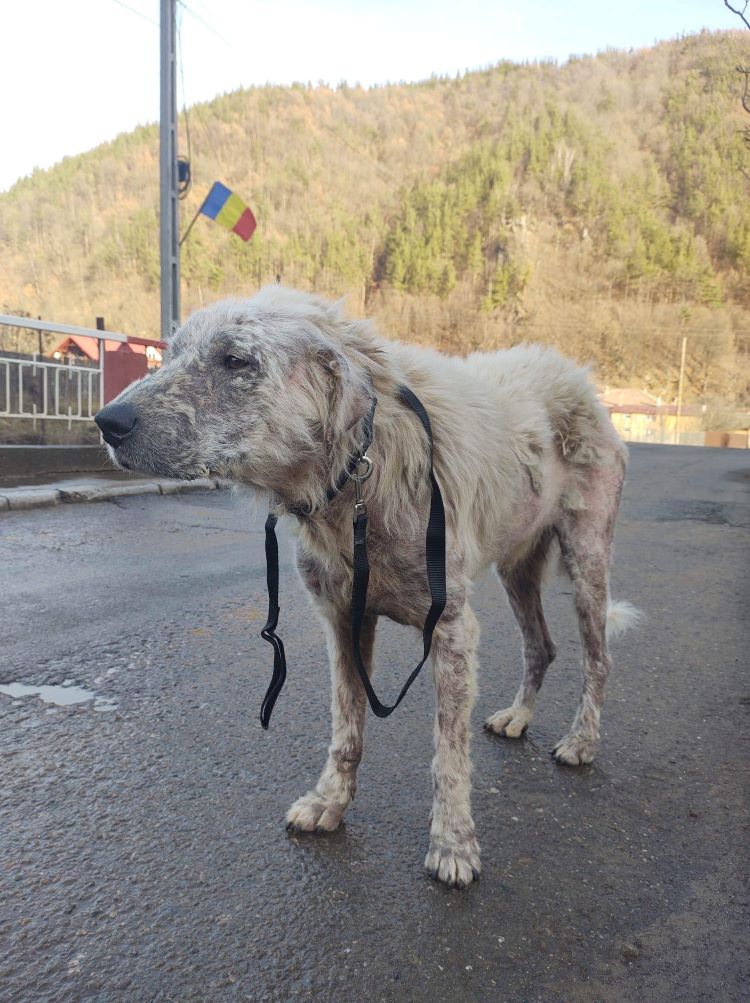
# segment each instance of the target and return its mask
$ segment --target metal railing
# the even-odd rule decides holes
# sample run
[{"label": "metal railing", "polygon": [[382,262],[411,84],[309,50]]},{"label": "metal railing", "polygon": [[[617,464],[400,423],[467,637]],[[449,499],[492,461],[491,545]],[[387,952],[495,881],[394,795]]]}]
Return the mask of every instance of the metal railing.
[{"label": "metal railing", "polygon": [[73,421],[91,420],[100,407],[102,398],[102,376],[100,367],[87,367],[66,363],[39,361],[35,352],[30,360],[0,356],[0,417],[67,420],[69,428]]},{"label": "metal railing", "polygon": [[0,355],[0,417],[64,420],[71,429],[73,421],[91,421],[94,415],[104,404],[104,376],[105,358],[104,341],[128,342],[127,336],[119,332],[105,331],[15,316],[0,315],[0,325],[53,333],[93,338],[98,342],[98,364],[88,365],[42,359],[36,352],[29,358]]}]

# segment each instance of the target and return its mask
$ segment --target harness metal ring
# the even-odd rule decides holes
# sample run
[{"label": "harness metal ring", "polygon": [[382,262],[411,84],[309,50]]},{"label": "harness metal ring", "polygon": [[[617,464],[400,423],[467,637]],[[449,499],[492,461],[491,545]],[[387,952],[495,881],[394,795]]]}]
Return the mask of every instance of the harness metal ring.
[{"label": "harness metal ring", "polygon": [[[354,471],[349,474],[350,479],[358,483],[361,483],[365,481],[371,476],[373,469],[373,463],[371,459],[367,454],[363,454],[358,461]],[[365,469],[363,473],[358,473],[363,463],[365,465]]]}]

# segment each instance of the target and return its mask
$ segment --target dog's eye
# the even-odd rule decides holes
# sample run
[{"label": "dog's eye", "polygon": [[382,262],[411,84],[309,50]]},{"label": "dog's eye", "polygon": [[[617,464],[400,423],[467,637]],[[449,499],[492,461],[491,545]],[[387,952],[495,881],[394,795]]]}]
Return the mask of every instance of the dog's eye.
[{"label": "dog's eye", "polygon": [[250,360],[243,359],[232,355],[226,355],[223,361],[224,367],[228,370],[236,370],[245,368],[251,365]]}]

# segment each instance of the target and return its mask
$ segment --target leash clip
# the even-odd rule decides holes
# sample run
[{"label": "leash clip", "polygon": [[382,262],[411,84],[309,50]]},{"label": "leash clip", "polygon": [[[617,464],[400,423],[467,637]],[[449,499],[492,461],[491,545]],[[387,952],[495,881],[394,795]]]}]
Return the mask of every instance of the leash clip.
[{"label": "leash clip", "polygon": [[[355,503],[354,508],[355,518],[366,513],[366,506],[363,499],[362,488],[362,484],[371,476],[373,469],[373,464],[371,458],[365,453],[360,456],[353,472],[349,474],[350,479],[355,483]],[[364,471],[360,473],[360,469],[364,464]]]}]

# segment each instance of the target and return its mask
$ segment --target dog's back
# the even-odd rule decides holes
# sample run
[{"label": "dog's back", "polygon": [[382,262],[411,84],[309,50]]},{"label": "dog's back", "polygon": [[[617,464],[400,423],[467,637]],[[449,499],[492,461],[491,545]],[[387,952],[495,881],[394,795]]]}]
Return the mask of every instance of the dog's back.
[{"label": "dog's back", "polygon": [[474,353],[465,360],[478,381],[492,383],[505,401],[517,407],[528,402],[535,421],[543,414],[549,425],[549,431],[563,459],[569,463],[590,464],[609,460],[614,454],[625,460],[626,448],[616,433],[590,379],[589,369],[562,355],[554,348],[534,344],[516,346],[508,350],[491,353]]}]

